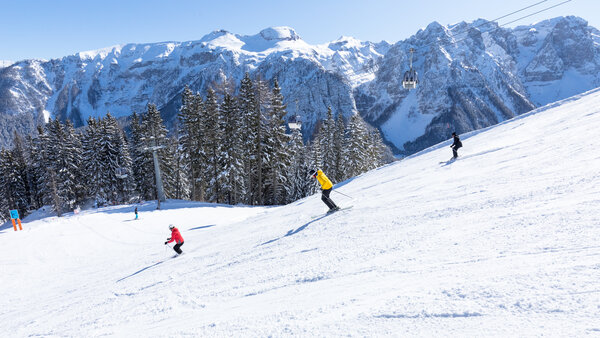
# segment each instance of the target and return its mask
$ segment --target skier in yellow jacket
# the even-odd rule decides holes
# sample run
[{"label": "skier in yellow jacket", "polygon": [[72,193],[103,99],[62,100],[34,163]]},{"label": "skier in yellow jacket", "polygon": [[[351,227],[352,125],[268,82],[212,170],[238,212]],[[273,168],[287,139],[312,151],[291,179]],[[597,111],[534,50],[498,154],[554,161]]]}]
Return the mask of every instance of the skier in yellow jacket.
[{"label": "skier in yellow jacket", "polygon": [[321,199],[329,208],[329,212],[336,211],[340,209],[331,199],[329,196],[331,192],[333,185],[326,175],[324,174],[322,170],[318,169],[316,170],[312,169],[309,171],[309,175],[317,179],[321,186],[322,191],[322,195]]}]

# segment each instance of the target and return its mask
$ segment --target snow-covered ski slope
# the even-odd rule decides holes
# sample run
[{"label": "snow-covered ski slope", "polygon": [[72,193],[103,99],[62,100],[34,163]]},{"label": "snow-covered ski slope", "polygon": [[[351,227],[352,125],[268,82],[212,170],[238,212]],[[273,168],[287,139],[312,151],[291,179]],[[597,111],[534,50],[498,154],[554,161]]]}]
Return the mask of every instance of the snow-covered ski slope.
[{"label": "snow-covered ski slope", "polygon": [[[462,135],[463,144],[458,161],[445,163],[451,156],[449,141],[398,162],[370,172],[336,186],[337,190],[354,197],[354,201],[333,192],[332,197],[340,206],[355,205],[351,209],[313,219],[326,210],[318,194],[283,207],[263,208],[218,206],[170,200],[160,212],[150,203],[140,206],[140,220],[134,221],[133,205],[81,212],[77,215],[26,220],[22,233],[4,226],[0,232],[0,331],[3,336],[122,336],[133,337],[220,336],[512,336],[600,336],[600,89],[532,112],[483,131]],[[184,255],[174,258],[163,246],[170,222],[178,225],[185,239]]]}]

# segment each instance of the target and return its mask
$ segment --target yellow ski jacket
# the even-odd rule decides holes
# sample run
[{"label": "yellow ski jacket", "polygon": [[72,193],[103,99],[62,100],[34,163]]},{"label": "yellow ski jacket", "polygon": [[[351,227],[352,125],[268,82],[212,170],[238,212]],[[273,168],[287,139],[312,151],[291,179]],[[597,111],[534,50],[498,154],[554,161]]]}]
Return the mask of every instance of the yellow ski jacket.
[{"label": "yellow ski jacket", "polygon": [[321,169],[317,170],[317,175],[316,177],[321,186],[321,189],[324,190],[331,189],[333,185],[331,181],[328,178],[323,172]]}]

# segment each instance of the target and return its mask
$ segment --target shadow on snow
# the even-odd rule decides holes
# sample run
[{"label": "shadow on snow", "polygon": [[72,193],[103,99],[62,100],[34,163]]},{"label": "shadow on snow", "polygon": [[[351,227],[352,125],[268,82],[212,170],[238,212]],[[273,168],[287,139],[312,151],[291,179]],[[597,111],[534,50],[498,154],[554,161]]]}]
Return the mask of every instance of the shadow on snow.
[{"label": "shadow on snow", "polygon": [[115,282],[119,282],[134,276],[142,272],[158,265],[164,262],[164,260],[156,263],[143,268],[140,270],[118,280]]},{"label": "shadow on snow", "polygon": [[188,229],[189,230],[197,230],[213,227],[217,225],[215,224],[211,224],[213,225],[200,226]]},{"label": "shadow on snow", "polygon": [[324,215],[313,220],[312,220],[296,229],[292,229],[287,232],[284,236],[270,240],[259,245],[260,246],[266,245],[272,243],[281,239],[285,237],[288,237],[298,233],[301,231],[305,230],[309,225],[322,219],[329,215],[325,214]]}]

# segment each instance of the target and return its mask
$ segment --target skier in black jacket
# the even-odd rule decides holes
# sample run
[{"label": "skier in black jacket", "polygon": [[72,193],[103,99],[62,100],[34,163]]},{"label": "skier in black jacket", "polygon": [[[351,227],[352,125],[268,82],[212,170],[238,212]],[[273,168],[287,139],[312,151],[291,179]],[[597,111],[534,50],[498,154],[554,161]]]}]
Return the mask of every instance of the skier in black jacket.
[{"label": "skier in black jacket", "polygon": [[458,157],[457,150],[462,147],[462,143],[460,140],[458,135],[454,132],[452,134],[454,141],[452,145],[450,147],[452,148],[453,154],[453,158],[455,159]]}]

